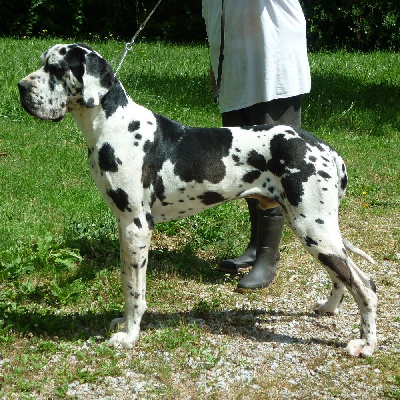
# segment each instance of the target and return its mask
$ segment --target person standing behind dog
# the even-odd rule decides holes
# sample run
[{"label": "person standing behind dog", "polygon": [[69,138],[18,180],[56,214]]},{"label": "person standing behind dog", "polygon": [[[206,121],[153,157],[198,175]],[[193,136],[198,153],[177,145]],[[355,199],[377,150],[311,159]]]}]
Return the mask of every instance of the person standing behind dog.
[{"label": "person standing behind dog", "polygon": [[[219,95],[219,104],[223,126],[228,127],[267,124],[284,124],[299,128],[301,124],[301,99],[303,94],[309,92],[311,88],[310,70],[307,55],[306,32],[306,21],[298,0],[202,0],[202,13],[205,21],[210,50],[212,85]],[[251,225],[250,241],[244,253],[236,258],[220,261],[219,271],[233,273],[251,271],[238,283],[238,291],[262,289],[268,287],[276,275],[279,244],[283,229],[284,220],[279,207],[268,210],[258,209],[258,201],[254,199],[246,199],[248,206]],[[223,26],[223,35],[221,38],[221,26]],[[221,52],[224,58],[220,62]],[[217,89],[216,78],[219,84]]]}]

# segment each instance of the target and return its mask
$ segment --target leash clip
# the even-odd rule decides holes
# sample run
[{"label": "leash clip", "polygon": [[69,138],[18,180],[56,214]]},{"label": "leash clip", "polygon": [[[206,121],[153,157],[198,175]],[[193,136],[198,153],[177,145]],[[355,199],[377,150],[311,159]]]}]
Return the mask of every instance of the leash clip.
[{"label": "leash clip", "polygon": [[118,59],[121,55],[123,53],[121,60],[114,74],[114,80],[115,80],[120,69],[129,51],[133,50],[133,45],[137,37],[144,28],[148,21],[151,17],[161,2],[163,0],[159,0],[155,6],[149,14],[143,23],[142,23],[137,31],[132,38],[130,42],[125,43],[125,48],[116,56],[112,62],[113,64],[117,58]]}]

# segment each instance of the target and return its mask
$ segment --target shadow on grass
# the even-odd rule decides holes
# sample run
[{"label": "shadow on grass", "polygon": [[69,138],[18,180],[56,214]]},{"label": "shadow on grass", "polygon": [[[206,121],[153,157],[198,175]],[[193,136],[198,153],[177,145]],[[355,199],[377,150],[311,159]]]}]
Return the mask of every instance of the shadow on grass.
[{"label": "shadow on grass", "polygon": [[[379,136],[387,130],[400,131],[400,120],[399,116],[400,92],[397,84],[388,80],[375,83],[365,81],[364,76],[346,76],[333,70],[312,71],[312,88],[310,94],[305,95],[303,101],[303,122],[304,128],[314,131],[324,126],[330,130],[340,129],[343,123],[348,129]],[[142,72],[139,78],[130,74],[125,83],[134,100],[140,103],[143,97],[148,104],[149,108],[158,112],[157,107],[165,102],[168,110],[173,113],[180,108],[185,108],[204,110],[209,110],[212,103],[212,95],[209,89],[210,83],[208,76],[195,77],[182,75],[158,76]],[[154,104],[150,103],[154,98]]]},{"label": "shadow on grass", "polygon": [[[306,339],[294,335],[277,333],[270,329],[256,326],[256,322],[262,319],[262,323],[272,324],[277,316],[288,321],[306,316],[313,322],[307,326],[312,325],[319,329],[331,330],[331,326],[326,326],[319,322],[323,317],[310,313],[281,313],[256,309],[246,311],[228,310],[203,312],[201,319],[195,317],[195,313],[191,311],[165,313],[145,312],[141,326],[141,332],[150,331],[150,335],[156,331],[177,326],[183,322],[191,325],[195,319],[201,324],[201,328],[211,333],[228,337],[237,336],[250,340],[258,342],[286,344],[319,344],[331,347],[345,347],[346,343],[314,337]],[[40,312],[26,313],[21,309],[7,314],[7,327],[27,337],[55,341],[65,341],[69,342],[84,341],[94,337],[100,342],[108,340],[110,333],[108,327],[112,319],[120,316],[121,311],[109,311],[102,313],[87,312],[83,314],[77,313],[66,315],[56,315],[51,312],[38,313]]]},{"label": "shadow on grass", "polygon": [[312,88],[310,93],[304,96],[302,108],[304,128],[314,131],[323,127],[336,133],[341,129],[358,133],[368,133],[375,136],[381,136],[387,133],[400,132],[399,106],[400,102],[400,92],[397,85],[386,82],[376,83],[366,83],[361,79],[350,78],[337,73],[314,73],[312,75]]},{"label": "shadow on grass", "polygon": [[[173,76],[160,76],[141,73],[139,79],[136,75],[131,75],[122,82],[133,100],[139,102],[142,96],[151,98],[160,99],[168,104],[173,111],[176,106],[193,108],[197,107],[206,109],[213,105],[213,98],[212,96],[210,78],[206,76],[197,77],[177,75]],[[136,95],[139,98],[135,99]]]},{"label": "shadow on grass", "polygon": [[[203,259],[196,255],[197,249],[192,243],[187,243],[173,250],[160,246],[149,251],[149,260],[148,264],[147,275],[156,278],[167,274],[197,281],[201,281],[207,283],[215,283],[222,276],[216,267],[217,262]],[[119,239],[114,237],[105,237],[93,239],[82,237],[78,239],[68,240],[62,244],[67,248],[75,248],[79,250],[83,260],[74,275],[70,276],[65,283],[69,283],[77,279],[87,281],[94,280],[99,270],[108,269],[119,269],[120,262],[119,245]]]},{"label": "shadow on grass", "polygon": [[150,251],[149,255],[148,276],[154,278],[165,276],[166,274],[181,277],[179,278],[188,279],[205,283],[217,283],[223,275],[217,268],[217,263],[212,261],[203,259],[196,255],[196,250],[191,244],[187,244],[176,250],[171,250],[159,248]]},{"label": "shadow on grass", "polygon": [[218,335],[223,335],[227,337],[238,336],[250,340],[258,342],[289,344],[322,344],[327,346],[340,347],[346,347],[347,344],[333,340],[329,340],[316,338],[304,339],[295,335],[277,333],[268,328],[262,327],[263,324],[273,324],[277,317],[288,322],[295,320],[300,320],[306,316],[311,322],[310,326],[314,326],[319,329],[324,329],[330,332],[332,327],[319,322],[325,318],[312,312],[308,313],[302,312],[295,313],[270,311],[258,309],[251,309],[249,310],[230,310],[208,311],[202,312],[201,317],[194,311],[174,313],[164,313],[146,312],[143,317],[141,328],[142,332],[148,329],[156,330],[171,326],[171,321],[175,321],[176,325],[184,321],[189,324],[195,320],[205,330],[210,333]]}]

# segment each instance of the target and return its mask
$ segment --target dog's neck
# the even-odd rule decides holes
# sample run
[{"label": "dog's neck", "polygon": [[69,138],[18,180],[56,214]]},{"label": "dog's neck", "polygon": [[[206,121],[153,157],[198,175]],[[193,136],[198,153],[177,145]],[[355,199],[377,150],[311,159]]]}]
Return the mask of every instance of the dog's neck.
[{"label": "dog's neck", "polygon": [[124,109],[128,108],[133,120],[140,120],[148,113],[152,113],[148,110],[134,102],[127,94],[121,83],[117,81],[104,96],[99,104],[92,108],[89,108],[83,105],[71,111],[70,112],[84,136],[87,143],[88,147],[94,147],[101,139],[103,135],[111,130],[118,131],[126,127],[131,121],[126,119],[117,119],[111,118],[114,114]]},{"label": "dog's neck", "polygon": [[93,148],[98,141],[102,133],[102,121],[105,117],[101,115],[102,108],[101,104],[90,109],[84,106],[77,109],[71,110],[70,113],[74,119],[83,135],[88,146]]}]

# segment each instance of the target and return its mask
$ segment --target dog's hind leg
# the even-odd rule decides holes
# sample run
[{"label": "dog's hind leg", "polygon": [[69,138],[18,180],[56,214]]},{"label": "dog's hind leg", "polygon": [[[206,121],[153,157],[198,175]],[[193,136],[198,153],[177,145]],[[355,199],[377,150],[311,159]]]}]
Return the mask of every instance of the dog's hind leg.
[{"label": "dog's hind leg", "polygon": [[327,300],[319,300],[315,303],[314,308],[317,313],[322,314],[334,315],[339,313],[343,303],[345,288],[344,284],[337,278],[336,274],[330,274],[332,283],[332,287],[331,292]]},{"label": "dog's hind leg", "polygon": [[119,226],[120,236],[121,268],[121,274],[125,303],[124,317],[115,319],[111,323],[111,329],[122,329],[111,337],[109,344],[114,347],[131,348],[136,344],[139,335],[141,318],[146,309],[146,302],[145,298],[146,290],[146,273],[148,258],[148,254],[151,238],[153,223],[150,214],[135,217],[133,224],[125,225],[121,222]]},{"label": "dog's hind leg", "polygon": [[376,335],[376,316],[377,300],[375,284],[360,270],[355,265],[349,256],[345,257],[335,254],[320,253],[318,258],[321,262],[329,271],[335,273],[351,293],[358,305],[361,316],[361,335],[360,339],[353,340],[348,343],[347,350],[350,355],[364,357],[372,355],[376,347],[377,342]]},{"label": "dog's hind leg", "polygon": [[376,347],[376,316],[377,300],[375,284],[370,280],[368,276],[357,267],[348,255],[344,248],[340,231],[337,222],[325,220],[325,224],[315,224],[307,225],[303,220],[303,224],[295,226],[295,231],[300,238],[304,246],[315,258],[321,262],[328,272],[333,281],[332,292],[326,301],[319,305],[319,310],[323,312],[335,312],[340,306],[343,294],[343,287],[346,287],[354,298],[360,311],[361,317],[361,335],[360,339],[350,341],[346,349],[350,355],[364,357],[372,355]]}]

